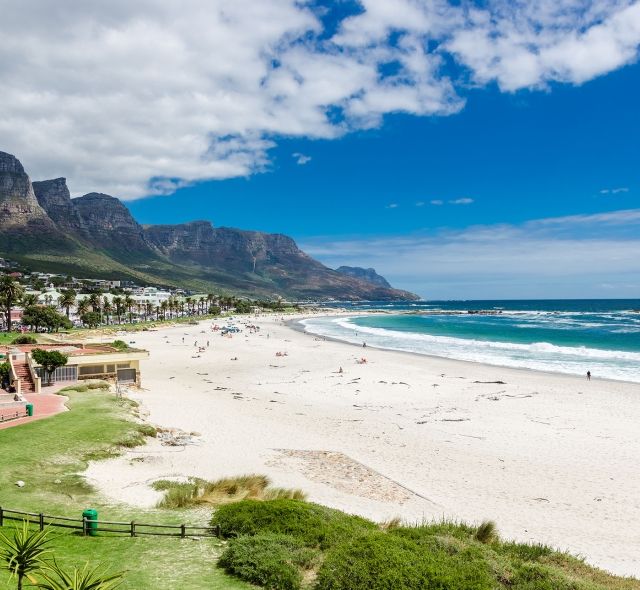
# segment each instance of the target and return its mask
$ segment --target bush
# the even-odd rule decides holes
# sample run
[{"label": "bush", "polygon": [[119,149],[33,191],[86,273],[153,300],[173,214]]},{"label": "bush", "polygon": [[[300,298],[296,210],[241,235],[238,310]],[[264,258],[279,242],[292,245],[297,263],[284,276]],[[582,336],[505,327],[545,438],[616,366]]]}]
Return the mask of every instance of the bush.
[{"label": "bush", "polygon": [[120,351],[125,351],[129,349],[129,345],[124,341],[120,340],[115,340],[115,341],[111,343],[111,346],[116,349]]},{"label": "bush", "polygon": [[17,345],[24,344],[37,344],[37,340],[35,337],[27,335],[22,335],[17,337],[12,340],[11,344]]},{"label": "bush", "polygon": [[352,538],[378,528],[375,524],[361,517],[353,516],[322,506],[297,500],[285,499],[262,501],[247,500],[223,506],[217,509],[213,516],[211,524],[220,528],[220,533],[224,538],[271,533],[290,535],[310,547],[328,548],[345,539]]},{"label": "bush", "polygon": [[409,539],[383,532],[375,532],[340,544],[329,550],[318,574],[316,590],[419,590],[423,589],[446,590],[492,590],[496,585],[485,561],[468,555],[463,556],[451,555],[445,551],[421,546]]},{"label": "bush", "polygon": [[302,584],[303,576],[302,571],[310,569],[318,558],[318,553],[304,546],[302,542],[290,536],[275,534],[264,534],[251,537],[242,537],[232,540],[227,548],[219,559],[218,566],[224,568],[226,572],[235,575],[248,582],[259,585],[272,590],[299,590]]}]

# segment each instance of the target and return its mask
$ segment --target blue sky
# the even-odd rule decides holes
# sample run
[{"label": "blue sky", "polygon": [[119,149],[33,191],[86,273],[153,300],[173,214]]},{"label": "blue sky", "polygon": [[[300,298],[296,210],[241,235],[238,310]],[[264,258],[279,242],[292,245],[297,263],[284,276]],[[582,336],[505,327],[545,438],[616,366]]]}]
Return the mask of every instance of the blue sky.
[{"label": "blue sky", "polygon": [[640,0],[261,0],[183,0],[180,4],[150,0],[82,3],[69,12],[46,0],[27,0],[4,5],[0,28],[0,149],[18,155],[34,180],[66,176],[73,197],[97,190],[121,198],[142,223],[174,223],[204,218],[221,225],[289,234],[308,252],[330,266],[345,264],[374,267],[394,284],[430,298],[567,297],[640,297],[640,181],[639,176]]}]

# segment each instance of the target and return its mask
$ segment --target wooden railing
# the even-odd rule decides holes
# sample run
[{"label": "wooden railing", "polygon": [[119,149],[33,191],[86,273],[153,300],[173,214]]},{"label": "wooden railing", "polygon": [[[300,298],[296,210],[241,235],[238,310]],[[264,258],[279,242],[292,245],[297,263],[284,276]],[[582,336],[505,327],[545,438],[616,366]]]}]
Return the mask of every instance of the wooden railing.
[{"label": "wooden railing", "polygon": [[42,530],[48,527],[57,527],[73,529],[81,531],[83,535],[87,535],[94,531],[100,534],[107,533],[124,535],[134,537],[145,535],[156,536],[167,536],[180,538],[193,537],[220,537],[219,527],[194,526],[185,524],[175,525],[164,524],[142,523],[134,521],[126,522],[86,519],[86,517],[74,518],[47,515],[42,513],[27,512],[9,509],[0,507],[0,527],[5,525],[5,521],[28,521],[37,526]]}]

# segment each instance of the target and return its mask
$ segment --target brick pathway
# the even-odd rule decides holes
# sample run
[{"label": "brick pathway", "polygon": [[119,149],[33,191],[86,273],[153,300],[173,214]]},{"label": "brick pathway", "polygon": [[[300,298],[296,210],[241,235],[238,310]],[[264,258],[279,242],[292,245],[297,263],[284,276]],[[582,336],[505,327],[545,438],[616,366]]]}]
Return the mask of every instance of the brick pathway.
[{"label": "brick pathway", "polygon": [[67,410],[65,403],[68,397],[51,393],[69,384],[67,382],[62,384],[44,388],[48,392],[39,394],[28,394],[24,395],[28,402],[34,404],[34,416],[8,421],[0,424],[0,430],[30,422],[51,416]]}]

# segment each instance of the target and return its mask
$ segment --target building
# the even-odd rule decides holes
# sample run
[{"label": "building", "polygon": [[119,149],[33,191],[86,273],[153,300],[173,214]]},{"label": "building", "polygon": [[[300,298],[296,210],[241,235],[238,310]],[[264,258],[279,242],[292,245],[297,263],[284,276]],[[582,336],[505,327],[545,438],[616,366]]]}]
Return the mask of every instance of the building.
[{"label": "building", "polygon": [[57,350],[69,357],[66,365],[57,369],[52,377],[52,382],[75,382],[90,379],[112,380],[121,383],[141,385],[140,361],[149,358],[149,353],[144,350],[130,348],[123,350],[107,344],[39,344],[37,345],[11,345],[0,348],[0,354],[10,361],[11,369],[11,378],[18,393],[40,393],[43,386],[48,383],[49,378],[33,359],[31,353],[34,348],[49,350]]}]

